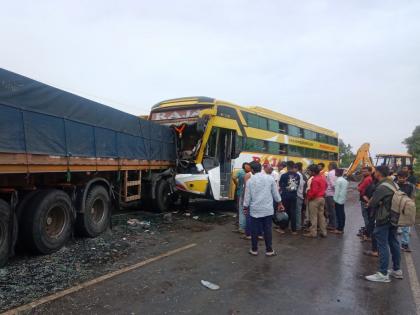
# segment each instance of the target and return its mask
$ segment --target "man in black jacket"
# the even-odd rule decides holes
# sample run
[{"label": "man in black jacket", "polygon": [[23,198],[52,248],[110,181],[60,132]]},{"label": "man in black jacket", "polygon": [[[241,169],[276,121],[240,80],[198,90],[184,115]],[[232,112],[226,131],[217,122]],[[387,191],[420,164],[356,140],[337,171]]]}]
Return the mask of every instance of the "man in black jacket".
[{"label": "man in black jacket", "polygon": [[[380,166],[376,168],[375,177],[378,181],[378,185],[369,203],[369,207],[374,208],[375,212],[376,226],[373,233],[376,239],[379,253],[379,271],[372,275],[364,277],[369,281],[382,282],[390,282],[390,276],[399,279],[403,279],[403,274],[400,265],[401,258],[400,249],[400,245],[397,236],[397,228],[396,224],[399,219],[391,216],[391,205],[394,192],[388,187],[385,184],[395,185],[388,177],[389,175],[389,169],[385,166]],[[388,271],[389,259],[389,251],[391,252],[393,265],[393,269]]]}]

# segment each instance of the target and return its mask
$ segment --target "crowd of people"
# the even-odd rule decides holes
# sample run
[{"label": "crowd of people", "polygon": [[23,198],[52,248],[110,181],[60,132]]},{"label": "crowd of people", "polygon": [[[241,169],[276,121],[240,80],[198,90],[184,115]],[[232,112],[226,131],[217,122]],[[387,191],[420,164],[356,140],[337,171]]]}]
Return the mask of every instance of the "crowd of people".
[{"label": "crowd of people", "polygon": [[295,163],[291,161],[279,163],[275,171],[271,165],[262,165],[258,162],[254,161],[249,163],[244,163],[241,170],[234,174],[233,179],[237,188],[237,205],[239,213],[238,232],[242,234],[244,239],[251,240],[251,248],[249,252],[252,255],[258,255],[258,239],[265,240],[266,256],[274,256],[275,252],[272,247],[272,221],[276,223],[275,231],[283,235],[289,231],[293,236],[298,235],[301,231],[303,236],[310,238],[327,237],[328,232],[339,235],[344,233],[345,221],[345,211],[344,206],[346,201],[348,182],[343,176],[344,170],[338,168],[336,162],[331,162],[326,171],[323,163],[310,165],[304,173],[302,163]]},{"label": "crowd of people", "polygon": [[[378,282],[390,282],[390,278],[403,279],[403,273],[400,267],[401,257],[401,250],[407,252],[411,252],[410,245],[410,226],[404,226],[399,228],[397,223],[398,219],[392,216],[392,201],[395,191],[399,190],[403,192],[414,201],[415,197],[417,179],[414,174],[412,167],[408,166],[403,167],[395,176],[391,175],[388,166],[379,166],[374,170],[370,167],[363,167],[362,172],[363,178],[357,187],[360,194],[361,209],[364,225],[359,231],[358,235],[363,242],[371,242],[371,249],[364,251],[364,254],[373,257],[378,257],[379,261],[379,268],[378,272],[372,275],[366,276],[367,280]],[[390,252],[393,264],[392,269],[388,269],[389,263],[389,254]],[[397,234],[401,235],[400,239]]]},{"label": "crowd of people", "polygon": [[[258,255],[258,240],[265,240],[266,257],[276,255],[272,245],[272,222],[276,223],[275,231],[281,234],[289,233],[294,236],[302,232],[303,236],[310,238],[325,238],[330,232],[341,236],[344,232],[346,219],[345,209],[348,187],[348,182],[343,176],[345,171],[339,168],[335,162],[331,162],[326,171],[324,163],[310,165],[304,173],[302,164],[291,161],[279,163],[277,172],[270,164],[262,165],[258,162],[254,161],[249,163],[244,163],[242,169],[233,175],[237,188],[237,197],[239,216],[239,231],[244,239],[251,240],[250,254],[254,256]],[[364,277],[368,280],[379,282],[390,282],[390,277],[402,279],[403,275],[400,265],[402,251],[410,252],[410,227],[398,227],[392,215],[391,206],[394,193],[399,190],[414,200],[417,180],[411,167],[403,167],[395,176],[391,176],[388,166],[378,166],[375,171],[369,167],[362,168],[362,179],[357,188],[360,194],[361,213],[363,225],[358,234],[362,242],[370,242],[371,249],[364,251],[365,255],[378,258],[379,271],[374,274]],[[388,270],[390,256],[391,252],[393,267]]]}]

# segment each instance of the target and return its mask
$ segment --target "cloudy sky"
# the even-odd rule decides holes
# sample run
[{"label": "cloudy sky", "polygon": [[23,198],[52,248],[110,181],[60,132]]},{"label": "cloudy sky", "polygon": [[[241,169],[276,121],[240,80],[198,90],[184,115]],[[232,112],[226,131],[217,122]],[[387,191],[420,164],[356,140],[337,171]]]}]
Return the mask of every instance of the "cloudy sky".
[{"label": "cloudy sky", "polygon": [[50,1],[3,1],[0,13],[0,66],[4,68],[102,102],[133,114],[147,114],[152,105],[164,99],[176,97],[198,95],[210,96],[244,105],[259,105],[338,131],[343,139],[357,148],[362,142],[370,142],[373,152],[405,151],[401,142],[420,122],[420,1],[355,0],[351,1],[215,0],[188,0]]}]

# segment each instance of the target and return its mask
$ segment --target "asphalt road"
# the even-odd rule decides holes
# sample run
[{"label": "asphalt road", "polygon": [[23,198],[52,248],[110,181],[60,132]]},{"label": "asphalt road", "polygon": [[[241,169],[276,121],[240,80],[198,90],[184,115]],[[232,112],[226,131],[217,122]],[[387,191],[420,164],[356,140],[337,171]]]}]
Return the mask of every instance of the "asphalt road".
[{"label": "asphalt road", "polygon": [[[410,284],[420,279],[409,279],[404,254],[402,264],[405,275],[405,280],[395,280],[386,284],[367,282],[362,276],[376,272],[377,259],[364,256],[362,253],[370,244],[362,244],[355,235],[362,221],[356,195],[353,191],[346,208],[347,218],[346,232],[344,236],[329,235],[327,239],[306,239],[301,236],[282,235],[274,234],[274,246],[279,255],[270,259],[263,256],[251,257],[247,252],[249,248],[249,242],[239,239],[237,234],[232,233],[232,224],[218,225],[212,230],[200,233],[191,233],[191,238],[185,240],[185,244],[196,243],[195,247],[71,294],[30,311],[34,314],[301,314],[416,314],[416,308]],[[412,245],[414,251],[411,255],[417,270],[417,275],[420,275],[420,240],[414,231]],[[199,284],[202,279],[217,283],[221,288],[217,291],[211,291]]]}]

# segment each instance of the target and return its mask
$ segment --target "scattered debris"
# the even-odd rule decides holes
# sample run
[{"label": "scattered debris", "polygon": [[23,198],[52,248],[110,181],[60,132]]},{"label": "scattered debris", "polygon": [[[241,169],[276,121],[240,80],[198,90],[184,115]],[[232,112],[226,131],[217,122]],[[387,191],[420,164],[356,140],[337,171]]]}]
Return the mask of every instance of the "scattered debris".
[{"label": "scattered debris", "polygon": [[167,213],[163,215],[163,219],[165,223],[173,223],[172,213]]},{"label": "scattered debris", "polygon": [[205,280],[201,280],[201,284],[211,290],[219,290],[220,288],[221,287],[215,284]]},{"label": "scattered debris", "polygon": [[150,228],[151,224],[151,222],[149,221],[141,221],[135,218],[130,218],[132,219],[127,220],[127,224],[130,226],[135,227],[139,226],[144,228],[146,229]]},{"label": "scattered debris", "polygon": [[128,225],[132,226],[136,226],[140,225],[140,221],[139,220],[134,218],[135,219],[131,218],[133,219],[129,219],[127,222]]}]

